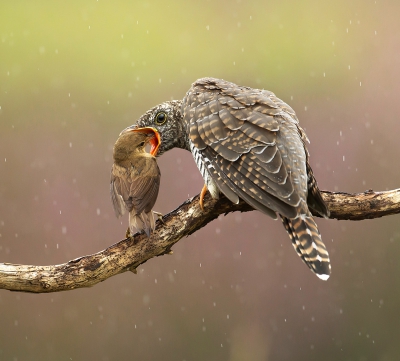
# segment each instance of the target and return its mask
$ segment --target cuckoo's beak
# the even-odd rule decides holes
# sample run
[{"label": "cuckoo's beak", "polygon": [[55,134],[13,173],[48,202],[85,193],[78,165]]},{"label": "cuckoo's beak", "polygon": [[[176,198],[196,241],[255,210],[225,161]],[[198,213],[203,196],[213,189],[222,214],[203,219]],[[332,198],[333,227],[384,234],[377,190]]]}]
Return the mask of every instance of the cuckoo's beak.
[{"label": "cuckoo's beak", "polygon": [[160,145],[161,143],[161,138],[159,133],[156,128],[148,127],[142,127],[144,128],[139,128],[129,129],[130,131],[146,133],[150,136],[151,136],[150,142],[151,146],[150,153],[152,156],[156,156]]}]

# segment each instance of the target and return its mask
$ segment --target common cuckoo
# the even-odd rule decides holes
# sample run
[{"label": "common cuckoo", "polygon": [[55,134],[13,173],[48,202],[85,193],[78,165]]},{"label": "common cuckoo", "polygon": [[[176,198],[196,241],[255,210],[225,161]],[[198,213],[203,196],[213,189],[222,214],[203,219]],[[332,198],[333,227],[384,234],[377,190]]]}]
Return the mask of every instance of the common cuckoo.
[{"label": "common cuckoo", "polygon": [[213,78],[202,78],[193,83],[183,100],[168,101],[154,107],[141,116],[137,123],[126,129],[138,129],[151,126],[159,134],[160,140],[157,156],[175,147],[189,150],[192,154],[205,183],[201,196],[201,207],[204,194],[207,188],[213,198],[218,198],[220,191],[233,203],[238,203],[240,198],[254,208],[275,219],[280,217],[298,255],[319,278],[327,280],[330,274],[330,265],[329,256],[312,215],[310,209],[325,217],[329,217],[329,211],[322,198],[309,163],[309,154],[306,147],[308,140],[292,108],[269,91],[240,86],[230,82]]},{"label": "common cuckoo", "polygon": [[[128,129],[122,132],[114,145],[113,155],[114,161],[111,171],[110,193],[115,212],[117,217],[122,216],[126,210],[129,212],[129,230],[132,235],[135,227],[140,231],[144,230],[148,237],[155,226],[154,216],[152,209],[156,201],[158,194],[161,174],[154,155],[157,151],[157,145],[161,143],[157,137],[159,134],[150,128],[144,128],[137,130]],[[151,148],[150,153],[146,153],[145,148],[147,144],[151,144]]]}]

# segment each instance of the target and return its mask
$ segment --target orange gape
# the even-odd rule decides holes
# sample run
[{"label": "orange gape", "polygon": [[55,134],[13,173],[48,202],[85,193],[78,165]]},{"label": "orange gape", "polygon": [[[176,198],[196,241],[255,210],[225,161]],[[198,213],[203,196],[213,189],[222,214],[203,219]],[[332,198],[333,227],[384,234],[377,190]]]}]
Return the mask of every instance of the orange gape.
[{"label": "orange gape", "polygon": [[159,132],[154,128],[150,127],[145,127],[141,128],[134,129],[131,131],[138,132],[147,133],[151,133],[155,135],[150,139],[149,143],[151,144],[150,154],[153,156],[156,156],[157,154],[158,149],[161,143],[161,140]]}]

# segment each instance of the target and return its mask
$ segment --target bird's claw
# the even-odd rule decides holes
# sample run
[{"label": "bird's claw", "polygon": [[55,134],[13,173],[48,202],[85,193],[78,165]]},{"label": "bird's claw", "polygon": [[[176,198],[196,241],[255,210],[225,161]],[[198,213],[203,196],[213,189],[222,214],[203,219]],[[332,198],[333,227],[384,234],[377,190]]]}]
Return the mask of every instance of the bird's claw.
[{"label": "bird's claw", "polygon": [[204,211],[204,198],[206,193],[208,189],[207,190],[207,186],[205,183],[200,194],[199,201],[200,208]]},{"label": "bird's claw", "polygon": [[157,216],[157,217],[160,222],[164,224],[164,222],[162,218],[163,216],[163,214],[159,212],[155,211],[152,212]]}]

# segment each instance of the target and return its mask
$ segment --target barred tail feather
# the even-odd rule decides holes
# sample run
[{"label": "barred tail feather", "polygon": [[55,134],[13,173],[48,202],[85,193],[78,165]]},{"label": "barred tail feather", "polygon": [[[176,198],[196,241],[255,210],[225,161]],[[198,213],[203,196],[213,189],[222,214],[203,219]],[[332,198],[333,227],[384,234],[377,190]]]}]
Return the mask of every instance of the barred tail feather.
[{"label": "barred tail feather", "polygon": [[292,243],[297,253],[307,265],[320,279],[325,280],[329,278],[331,270],[329,255],[320,235],[319,231],[315,222],[311,215],[306,215],[302,214],[295,218],[291,219],[281,216],[282,221],[292,241]]}]

